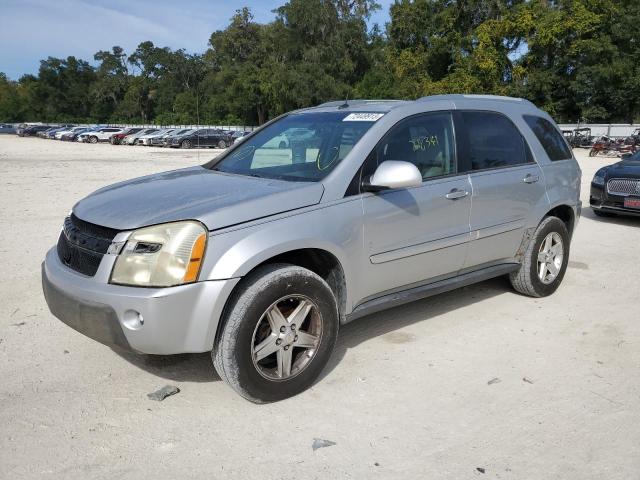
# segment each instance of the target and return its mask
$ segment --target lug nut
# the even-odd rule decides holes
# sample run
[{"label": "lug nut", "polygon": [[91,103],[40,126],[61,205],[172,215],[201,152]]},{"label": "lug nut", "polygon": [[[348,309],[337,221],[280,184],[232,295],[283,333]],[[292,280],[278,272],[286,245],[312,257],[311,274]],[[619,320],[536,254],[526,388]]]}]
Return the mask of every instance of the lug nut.
[{"label": "lug nut", "polygon": [[286,329],[285,326],[281,326],[280,328],[280,332],[284,333]]},{"label": "lug nut", "polygon": [[295,330],[296,326],[295,324],[292,324],[291,327],[292,330]]},{"label": "lug nut", "polygon": [[298,340],[298,336],[297,334],[294,338],[294,341],[297,341]]},{"label": "lug nut", "polygon": [[276,341],[276,345],[280,345],[282,342],[282,340],[281,339],[277,339]]},{"label": "lug nut", "polygon": [[284,350],[288,350],[289,348],[289,346],[288,345],[284,347]]}]

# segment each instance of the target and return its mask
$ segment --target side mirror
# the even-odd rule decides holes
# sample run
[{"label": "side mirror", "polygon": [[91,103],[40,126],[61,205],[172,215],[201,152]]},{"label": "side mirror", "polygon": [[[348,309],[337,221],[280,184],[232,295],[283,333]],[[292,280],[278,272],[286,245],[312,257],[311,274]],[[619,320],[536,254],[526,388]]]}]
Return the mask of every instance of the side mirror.
[{"label": "side mirror", "polygon": [[422,185],[422,175],[416,166],[410,162],[402,161],[388,160],[381,163],[377,168],[369,180],[364,182],[363,186],[366,191],[378,191],[388,189],[392,189],[418,187]]}]

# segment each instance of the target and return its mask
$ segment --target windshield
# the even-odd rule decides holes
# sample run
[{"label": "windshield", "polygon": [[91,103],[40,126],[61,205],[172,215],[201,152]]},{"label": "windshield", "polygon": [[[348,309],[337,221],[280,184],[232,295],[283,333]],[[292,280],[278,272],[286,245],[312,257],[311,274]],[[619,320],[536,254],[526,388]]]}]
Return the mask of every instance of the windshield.
[{"label": "windshield", "polygon": [[379,113],[319,112],[304,112],[289,115],[268,126],[247,140],[219,161],[213,163],[213,170],[236,174],[296,181],[318,181],[324,178],[351,150],[364,134],[383,114]]}]

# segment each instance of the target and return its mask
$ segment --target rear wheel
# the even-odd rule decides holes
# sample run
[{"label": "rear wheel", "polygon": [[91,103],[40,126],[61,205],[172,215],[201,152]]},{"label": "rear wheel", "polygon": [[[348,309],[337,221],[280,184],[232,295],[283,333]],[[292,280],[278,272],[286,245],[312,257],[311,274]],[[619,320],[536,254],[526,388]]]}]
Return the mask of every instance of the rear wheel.
[{"label": "rear wheel", "polygon": [[223,149],[227,148],[227,145],[225,141],[224,140],[220,140],[217,145],[219,149]]},{"label": "rear wheel", "polygon": [[287,264],[274,264],[259,268],[245,279],[232,299],[212,353],[214,365],[221,378],[243,397],[255,403],[265,403],[281,400],[295,395],[310,387],[324,368],[334,348],[338,330],[338,317],[336,301],[330,288],[322,278],[307,269]]},{"label": "rear wheel", "polygon": [[92,136],[90,137],[89,138],[89,143],[94,144],[98,143],[98,138],[96,136]]},{"label": "rear wheel", "polygon": [[552,294],[559,286],[565,274],[569,258],[570,240],[566,226],[559,218],[551,216],[545,218],[536,229],[522,260],[519,270],[510,274],[510,281],[515,290],[523,294],[534,297],[543,297]]},{"label": "rear wheel", "polygon": [[192,147],[192,145],[191,141],[187,139],[188,140],[183,140],[181,144],[180,143],[181,148],[183,148],[188,149]]}]

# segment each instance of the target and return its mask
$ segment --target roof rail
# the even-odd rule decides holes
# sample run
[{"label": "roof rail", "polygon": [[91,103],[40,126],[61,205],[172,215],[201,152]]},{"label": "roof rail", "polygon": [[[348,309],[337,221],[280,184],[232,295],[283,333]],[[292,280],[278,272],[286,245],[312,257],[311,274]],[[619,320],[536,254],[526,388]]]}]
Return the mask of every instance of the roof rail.
[{"label": "roof rail", "polygon": [[323,107],[340,106],[346,103],[350,105],[375,104],[373,103],[394,103],[403,102],[403,100],[383,99],[356,99],[354,100],[348,99],[346,100],[338,100],[330,101],[317,105],[317,107]]},{"label": "roof rail", "polygon": [[522,98],[505,96],[484,94],[445,94],[441,95],[435,95],[422,97],[417,100],[420,101],[445,100],[467,99],[476,100],[507,101],[508,102],[520,102],[533,105],[530,101]]}]

